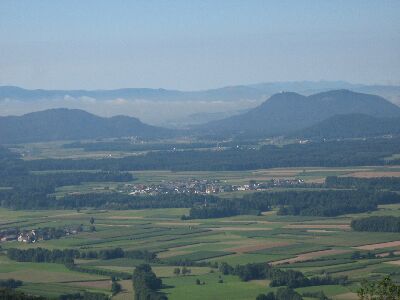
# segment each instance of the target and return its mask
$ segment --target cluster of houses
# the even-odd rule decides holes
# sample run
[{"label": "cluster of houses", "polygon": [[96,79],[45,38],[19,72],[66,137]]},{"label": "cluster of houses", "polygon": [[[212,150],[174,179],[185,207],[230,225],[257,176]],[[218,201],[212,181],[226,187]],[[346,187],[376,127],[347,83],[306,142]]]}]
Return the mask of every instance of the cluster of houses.
[{"label": "cluster of houses", "polygon": [[189,179],[174,181],[164,181],[159,184],[152,184],[148,185],[142,184],[126,184],[121,192],[126,192],[132,195],[149,195],[172,194],[215,194],[227,192],[246,191],[252,190],[255,191],[261,191],[276,187],[291,187],[304,184],[303,179],[273,179],[262,182],[258,182],[251,180],[248,184],[238,185],[232,185],[217,179],[212,180],[189,178]]},{"label": "cluster of houses", "polygon": [[75,234],[83,230],[80,225],[76,228],[67,228],[69,227],[61,228],[49,228],[26,230],[20,230],[17,228],[10,228],[0,231],[0,242],[16,241],[26,243],[34,243],[41,240],[47,240]]}]

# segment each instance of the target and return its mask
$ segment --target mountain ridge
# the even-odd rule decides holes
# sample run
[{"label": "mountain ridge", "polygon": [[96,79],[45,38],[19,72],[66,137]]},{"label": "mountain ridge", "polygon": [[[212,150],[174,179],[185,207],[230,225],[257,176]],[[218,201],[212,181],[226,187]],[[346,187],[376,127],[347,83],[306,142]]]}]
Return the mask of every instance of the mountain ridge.
[{"label": "mountain ridge", "polygon": [[0,117],[0,143],[7,144],[13,143],[64,140],[87,139],[129,136],[148,137],[156,137],[171,136],[174,131],[167,129],[149,125],[143,123],[137,118],[119,115],[108,118],[100,117],[79,109],[73,109],[59,108],[29,113],[22,116],[12,116]]},{"label": "mountain ridge", "polygon": [[382,118],[400,116],[400,108],[383,98],[378,96],[354,92],[344,89],[324,92],[308,96],[304,96],[293,92],[283,92],[272,96],[260,105],[244,114],[234,116],[224,119],[208,123],[199,128],[211,134],[218,134],[263,135],[284,135],[300,129],[305,128],[322,121],[335,115],[354,113],[364,114]]}]

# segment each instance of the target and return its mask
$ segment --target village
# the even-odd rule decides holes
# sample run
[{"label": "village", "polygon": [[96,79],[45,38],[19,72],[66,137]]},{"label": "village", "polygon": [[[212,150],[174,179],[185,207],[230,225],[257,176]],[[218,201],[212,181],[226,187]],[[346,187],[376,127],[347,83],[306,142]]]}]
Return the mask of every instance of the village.
[{"label": "village", "polygon": [[163,181],[159,184],[125,184],[121,191],[135,196],[142,195],[178,194],[200,194],[205,195],[234,192],[243,191],[264,191],[268,189],[280,187],[298,187],[306,184],[303,179],[273,179],[262,182],[258,182],[254,180],[250,180],[248,184],[238,185],[232,185],[218,179],[208,180],[210,179],[202,179],[190,178],[185,180],[171,181]]},{"label": "village", "polygon": [[20,230],[17,228],[10,228],[0,231],[0,242],[6,242],[15,241],[25,243],[35,243],[39,241],[45,240],[56,239],[66,236],[78,234],[79,232],[83,231],[83,227],[84,226],[80,225],[75,228],[66,227],[62,228],[56,228],[50,227],[42,228],[27,230]]}]

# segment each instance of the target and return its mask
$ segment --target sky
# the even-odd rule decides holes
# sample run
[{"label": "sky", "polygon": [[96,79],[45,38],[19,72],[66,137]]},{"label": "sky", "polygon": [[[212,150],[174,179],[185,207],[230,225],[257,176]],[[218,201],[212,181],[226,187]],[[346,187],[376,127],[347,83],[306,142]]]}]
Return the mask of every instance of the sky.
[{"label": "sky", "polygon": [[34,89],[109,89],[127,87],[140,87],[194,90],[233,85],[275,81],[330,80],[344,80],[355,83],[400,84],[400,0],[394,0],[244,0],[240,1],[230,0],[157,0],[128,1],[76,0],[0,0],[0,85],[14,85]]}]

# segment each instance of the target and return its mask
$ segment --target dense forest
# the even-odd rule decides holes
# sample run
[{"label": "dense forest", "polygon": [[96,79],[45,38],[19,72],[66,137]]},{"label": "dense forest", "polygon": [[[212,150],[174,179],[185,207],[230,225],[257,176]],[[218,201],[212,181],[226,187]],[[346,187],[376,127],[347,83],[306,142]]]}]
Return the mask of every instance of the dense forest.
[{"label": "dense forest", "polygon": [[400,177],[382,177],[368,178],[346,177],[328,176],[325,181],[326,187],[331,188],[349,188],[364,189],[387,190],[396,191],[400,191]]},{"label": "dense forest", "polygon": [[351,140],[324,142],[313,142],[302,144],[290,144],[283,146],[266,145],[258,149],[250,149],[246,147],[236,147],[225,150],[218,150],[198,151],[194,150],[182,151],[168,151],[150,152],[144,155],[129,156],[122,158],[84,159],[45,159],[28,161],[25,163],[29,170],[97,170],[120,171],[143,170],[169,170],[180,171],[199,170],[212,171],[245,170],[280,167],[295,167],[314,166],[322,167],[351,166],[395,164],[396,160],[388,161],[384,159],[396,153],[400,150],[400,138],[383,139]]},{"label": "dense forest", "polygon": [[400,217],[386,216],[370,216],[372,217],[361,218],[352,220],[351,225],[352,229],[358,231],[382,232],[400,232]]}]

